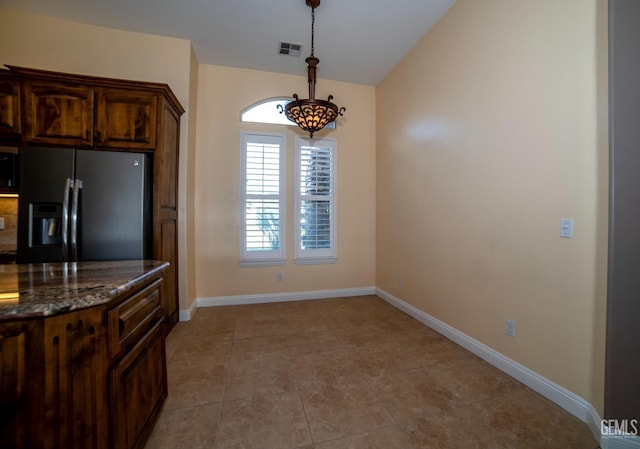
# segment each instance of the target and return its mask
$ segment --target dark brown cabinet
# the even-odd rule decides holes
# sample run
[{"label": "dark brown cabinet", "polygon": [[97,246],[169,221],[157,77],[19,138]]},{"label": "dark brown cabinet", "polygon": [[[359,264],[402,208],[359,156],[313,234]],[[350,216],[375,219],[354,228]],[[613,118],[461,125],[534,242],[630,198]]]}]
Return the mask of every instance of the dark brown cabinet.
[{"label": "dark brown cabinet", "polygon": [[25,448],[26,421],[27,417],[23,408],[22,395],[26,388],[27,377],[26,356],[26,341],[25,330],[18,327],[11,328],[7,326],[0,326],[0,394],[7,403],[0,411],[1,430],[0,435],[0,447]]},{"label": "dark brown cabinet", "polygon": [[99,307],[52,317],[44,320],[44,388],[45,396],[44,419],[44,447],[64,448],[109,449],[109,440],[103,436],[108,435],[109,426],[108,415],[108,396],[105,388],[109,363],[106,344],[106,329],[103,310]]},{"label": "dark brown cabinet", "polygon": [[[159,244],[154,248],[154,252],[160,260],[166,260],[176,267],[178,263],[177,252],[177,230],[178,208],[177,198],[178,182],[178,152],[172,149],[172,142],[179,140],[179,124],[180,116],[170,104],[165,101],[161,104],[162,116],[158,130],[158,142],[157,149],[159,162],[154,165],[154,179],[160,180],[153,196],[159,200],[154,203],[154,216],[159,218],[158,226],[154,226],[154,241]],[[170,299],[178,297],[178,279],[177,270],[165,274],[166,281],[163,287],[164,308],[170,322],[174,323],[178,321],[178,302]]]},{"label": "dark brown cabinet", "polygon": [[158,413],[163,402],[167,395],[166,366],[164,340],[162,332],[163,312],[161,297],[161,281],[157,279],[108,311],[110,353],[115,362],[110,371],[111,424],[113,448],[132,448],[141,446],[150,430],[149,421]]},{"label": "dark brown cabinet", "polygon": [[115,298],[107,304],[53,316],[17,321],[0,322],[0,448],[15,449],[77,448],[90,449],[129,449],[143,446],[167,394],[166,366],[161,295],[162,278],[158,274],[139,284],[137,290]]},{"label": "dark brown cabinet", "polygon": [[9,66],[7,70],[0,70],[0,144],[27,146],[31,145],[115,151],[143,152],[149,155],[153,168],[150,209],[151,213],[151,258],[170,262],[161,277],[157,276],[124,297],[116,298],[106,305],[46,318],[0,323],[0,448],[109,448],[126,449],[142,447],[167,393],[164,336],[178,320],[177,199],[180,117],[185,112],[168,85],[52,72]]},{"label": "dark brown cabinet", "polygon": [[0,448],[24,449],[34,447],[32,443],[33,433],[41,430],[41,423],[34,421],[35,414],[34,409],[43,407],[43,397],[35,392],[30,392],[28,387],[33,380],[32,369],[39,364],[28,354],[28,347],[41,339],[42,333],[42,326],[37,322],[19,322],[0,323],[0,396],[2,404],[0,408]]},{"label": "dark brown cabinet", "polygon": [[92,88],[87,87],[67,86],[55,83],[37,82],[26,81],[24,85],[24,140],[29,143],[80,146],[92,146],[93,113],[94,97]]},{"label": "dark brown cabinet", "polygon": [[111,370],[112,432],[113,448],[128,448],[142,447],[150,430],[149,421],[158,413],[163,402],[167,395],[167,382],[164,374],[165,360],[164,340],[162,336],[161,322],[159,320],[126,355]]},{"label": "dark brown cabinet", "polygon": [[[153,166],[152,209],[152,253],[149,258],[170,262],[162,288],[162,299],[166,323],[170,327],[178,321],[177,196],[180,117],[184,110],[167,84],[122,80],[46,71],[10,66],[8,70],[0,70],[0,122],[7,122],[6,128],[23,131],[18,135],[21,145],[34,145],[150,153]],[[0,145],[4,139],[0,131]]]},{"label": "dark brown cabinet", "polygon": [[20,83],[11,76],[2,76],[0,79],[0,135],[15,141],[19,137],[20,131]]},{"label": "dark brown cabinet", "polygon": [[25,132],[24,140],[29,143],[39,144],[66,145],[132,150],[137,149],[154,150],[156,139],[157,95],[152,93],[114,89],[97,89],[87,86],[69,86],[59,82],[26,82],[24,86]]},{"label": "dark brown cabinet", "polygon": [[153,149],[156,145],[156,128],[158,96],[152,93],[113,89],[108,89],[97,92],[96,119],[94,137],[96,146],[107,148],[134,149]]}]

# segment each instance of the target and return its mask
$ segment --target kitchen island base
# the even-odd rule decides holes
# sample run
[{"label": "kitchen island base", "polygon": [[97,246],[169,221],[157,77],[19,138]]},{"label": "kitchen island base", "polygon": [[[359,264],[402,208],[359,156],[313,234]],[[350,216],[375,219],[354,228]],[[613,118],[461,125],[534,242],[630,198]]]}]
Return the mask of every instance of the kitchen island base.
[{"label": "kitchen island base", "polygon": [[128,261],[124,262],[91,262],[72,264],[13,265],[0,274],[0,290],[3,298],[0,302],[0,447],[13,449],[42,448],[124,449],[143,447],[157,415],[167,395],[164,312],[161,299],[162,272],[168,267],[168,263],[149,261]]}]

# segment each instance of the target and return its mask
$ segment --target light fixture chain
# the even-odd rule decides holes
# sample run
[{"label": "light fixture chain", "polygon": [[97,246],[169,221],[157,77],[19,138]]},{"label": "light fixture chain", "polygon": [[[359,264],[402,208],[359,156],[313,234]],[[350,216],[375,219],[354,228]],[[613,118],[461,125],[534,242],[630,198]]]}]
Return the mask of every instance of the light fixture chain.
[{"label": "light fixture chain", "polygon": [[312,7],[312,24],[311,31],[312,29],[311,40],[311,57],[314,57],[314,38],[315,18],[315,7]]}]

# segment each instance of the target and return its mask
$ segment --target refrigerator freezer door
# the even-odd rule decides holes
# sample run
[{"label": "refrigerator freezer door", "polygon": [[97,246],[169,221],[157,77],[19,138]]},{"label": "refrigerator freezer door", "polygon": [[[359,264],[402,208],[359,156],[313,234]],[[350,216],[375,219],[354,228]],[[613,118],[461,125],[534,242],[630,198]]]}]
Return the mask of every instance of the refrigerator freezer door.
[{"label": "refrigerator freezer door", "polygon": [[76,180],[83,182],[79,195],[78,260],[120,260],[143,259],[147,256],[147,179],[148,165],[145,154],[107,151],[80,150],[76,151]]},{"label": "refrigerator freezer door", "polygon": [[41,148],[25,147],[20,149],[20,194],[18,210],[18,250],[17,261],[21,263],[42,262],[55,262],[64,260],[62,252],[62,214],[64,198],[65,180],[73,177],[74,167],[74,150],[63,148]]}]

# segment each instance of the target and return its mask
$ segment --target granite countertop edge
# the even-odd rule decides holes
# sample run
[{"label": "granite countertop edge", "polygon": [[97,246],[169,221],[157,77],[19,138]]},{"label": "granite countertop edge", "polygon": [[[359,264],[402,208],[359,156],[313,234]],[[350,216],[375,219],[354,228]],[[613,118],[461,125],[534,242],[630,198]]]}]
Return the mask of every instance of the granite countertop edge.
[{"label": "granite countertop edge", "polygon": [[[20,295],[26,295],[29,299],[24,303],[0,305],[0,322],[27,319],[44,318],[93,307],[103,305],[126,293],[135,291],[139,285],[163,272],[169,266],[168,262],[147,260],[137,262],[145,262],[145,269],[132,277],[127,277],[113,281],[101,282],[99,274],[95,281],[85,283],[81,288],[69,290],[63,287],[50,285],[31,291],[20,291]],[[117,267],[118,262],[110,262],[110,267]],[[125,267],[127,262],[121,262]]]}]

